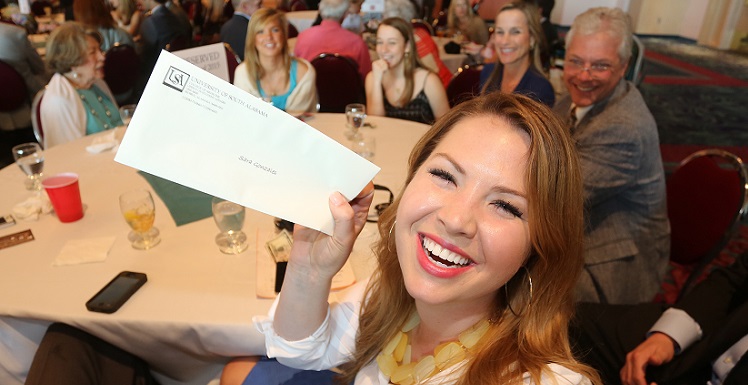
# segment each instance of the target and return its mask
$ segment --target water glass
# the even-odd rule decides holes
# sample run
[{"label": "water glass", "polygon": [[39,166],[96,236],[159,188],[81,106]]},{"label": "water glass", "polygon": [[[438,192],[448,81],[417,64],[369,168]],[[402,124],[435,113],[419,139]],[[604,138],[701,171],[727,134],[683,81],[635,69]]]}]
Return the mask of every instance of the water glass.
[{"label": "water glass", "polygon": [[160,243],[160,233],[158,229],[153,226],[155,219],[155,206],[152,196],[148,190],[133,190],[120,195],[119,200],[121,211],[127,223],[132,229],[128,236],[133,248],[141,250],[146,250],[156,246]]},{"label": "water glass", "polygon": [[364,134],[365,133],[360,133],[355,137],[351,141],[350,147],[352,151],[364,158],[371,161],[375,155],[376,149],[376,140],[374,136],[370,133]]},{"label": "water glass", "polygon": [[119,108],[119,110],[120,116],[124,126],[128,126],[135,112],[136,108],[136,104],[127,104],[129,105],[124,105]]},{"label": "water glass", "polygon": [[247,238],[246,234],[241,231],[243,227],[245,218],[245,210],[244,206],[216,197],[212,198],[212,211],[215,222],[221,232],[215,238],[216,243],[219,247],[220,251],[226,254],[238,254],[244,251],[248,248]]},{"label": "water glass", "polygon": [[30,142],[17,145],[12,148],[13,157],[16,163],[27,176],[25,184],[27,190],[37,191],[41,190],[40,178],[42,174],[44,163],[44,154],[41,148],[37,143]]},{"label": "water glass", "polygon": [[345,133],[346,139],[353,140],[358,137],[359,133],[358,134],[359,128],[363,126],[364,121],[366,117],[366,108],[364,104],[356,103],[347,105],[345,110],[348,130]]}]

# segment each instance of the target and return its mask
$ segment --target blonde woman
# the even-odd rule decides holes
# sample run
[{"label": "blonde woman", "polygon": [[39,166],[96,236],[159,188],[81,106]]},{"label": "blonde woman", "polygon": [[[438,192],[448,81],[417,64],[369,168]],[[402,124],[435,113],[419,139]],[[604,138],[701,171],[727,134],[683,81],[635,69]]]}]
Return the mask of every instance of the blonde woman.
[{"label": "blonde woman", "polygon": [[552,86],[544,73],[540,57],[545,41],[539,21],[539,12],[536,6],[528,2],[509,3],[501,9],[496,18],[494,34],[489,45],[498,57],[498,62],[486,64],[480,74],[481,93],[485,93],[495,91],[524,94],[551,107],[555,104],[555,93]]},{"label": "blonde woman", "polygon": [[447,19],[448,35],[454,38],[455,37],[465,42],[471,42],[481,45],[485,45],[489,38],[488,28],[483,20],[475,14],[468,0],[453,0],[449,6]]},{"label": "blonde woman", "polygon": [[445,90],[438,76],[426,68],[418,58],[411,24],[400,18],[387,18],[380,23],[377,30],[376,50],[379,58],[372,63],[372,70],[365,79],[365,84],[367,99],[367,113],[371,115],[385,116],[415,121],[430,124],[448,111],[449,106]]},{"label": "blonde woman", "polygon": [[268,8],[263,8],[253,13],[248,28],[246,40],[245,59],[235,70],[234,84],[255,96],[270,102],[277,108],[290,112],[315,112],[317,103],[316,74],[312,65],[304,59],[290,56],[287,42],[288,30],[288,22],[284,12],[276,9]]}]

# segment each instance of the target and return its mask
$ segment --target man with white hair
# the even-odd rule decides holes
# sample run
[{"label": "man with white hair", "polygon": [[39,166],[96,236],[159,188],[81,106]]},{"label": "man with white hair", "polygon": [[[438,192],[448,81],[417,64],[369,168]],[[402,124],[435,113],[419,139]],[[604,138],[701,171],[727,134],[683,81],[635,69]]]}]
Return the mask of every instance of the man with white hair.
[{"label": "man with white hair", "polygon": [[349,7],[349,0],[322,0],[319,4],[319,10],[322,20],[321,24],[302,31],[298,36],[294,50],[294,55],[311,61],[322,53],[335,53],[351,58],[357,63],[359,72],[363,80],[367,73],[371,71],[371,61],[368,48],[362,37],[343,28],[341,24]]},{"label": "man with white hair", "polygon": [[599,7],[590,9],[575,18],[566,40],[566,53],[563,76],[569,95],[556,104],[554,111],[567,122],[579,153],[583,178],[587,219],[584,272],[578,284],[578,299],[587,302],[626,304],[651,301],[659,288],[669,260],[670,231],[666,205],[665,181],[656,124],[640,93],[632,83],[625,80],[624,76],[632,50],[632,33],[628,16],[619,9]]}]

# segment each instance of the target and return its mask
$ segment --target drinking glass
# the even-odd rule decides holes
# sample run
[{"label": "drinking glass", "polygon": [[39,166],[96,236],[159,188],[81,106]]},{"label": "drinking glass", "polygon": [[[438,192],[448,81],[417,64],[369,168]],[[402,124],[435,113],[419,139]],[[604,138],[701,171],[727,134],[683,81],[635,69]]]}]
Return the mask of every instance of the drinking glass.
[{"label": "drinking glass", "polygon": [[220,251],[226,254],[238,254],[248,249],[247,236],[241,231],[244,223],[245,215],[245,208],[241,205],[216,197],[212,198],[212,209],[213,217],[217,225],[221,232],[215,238],[216,243],[219,247]]},{"label": "drinking glass", "polygon": [[14,159],[16,163],[27,176],[25,183],[26,190],[40,191],[41,187],[40,178],[42,174],[44,162],[44,154],[41,148],[37,143],[30,142],[26,143],[20,144],[12,148]]},{"label": "drinking glass", "polygon": [[145,190],[133,190],[120,195],[119,199],[121,212],[127,222],[133,230],[129,233],[128,238],[131,242],[133,248],[141,250],[146,250],[156,246],[160,243],[159,230],[153,226],[155,218],[155,208],[153,198],[149,191]]},{"label": "drinking glass", "polygon": [[124,105],[119,108],[119,110],[120,116],[124,126],[128,126],[135,112],[136,108],[136,104],[127,104],[129,105]]},{"label": "drinking glass", "polygon": [[359,130],[362,126],[366,117],[366,108],[364,104],[356,103],[346,105],[346,110],[347,125],[348,129],[345,133],[346,139],[353,140],[359,137]]},{"label": "drinking glass", "polygon": [[364,158],[371,161],[375,154],[376,150],[376,141],[374,137],[371,133],[360,133],[355,138],[351,140],[351,144],[350,147],[352,151]]}]

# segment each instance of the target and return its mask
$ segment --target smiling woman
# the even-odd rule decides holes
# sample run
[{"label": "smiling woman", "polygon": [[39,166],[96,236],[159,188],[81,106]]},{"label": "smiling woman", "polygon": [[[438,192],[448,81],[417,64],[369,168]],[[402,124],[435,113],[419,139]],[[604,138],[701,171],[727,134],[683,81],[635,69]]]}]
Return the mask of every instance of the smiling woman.
[{"label": "smiling woman", "polygon": [[379,25],[377,31],[376,49],[379,59],[372,62],[372,71],[365,77],[365,86],[367,98],[367,112],[371,115],[394,117],[430,124],[449,110],[446,92],[437,74],[427,69],[418,57],[416,45],[411,24],[400,18],[395,17],[384,19]]},{"label": "smiling woman", "polygon": [[316,84],[316,74],[312,65],[302,58],[290,56],[287,40],[288,34],[288,22],[284,13],[278,10],[269,8],[263,8],[253,13],[248,27],[246,40],[245,59],[235,70],[234,81],[235,85],[253,95],[269,102],[279,109],[290,112],[316,112],[317,99]]},{"label": "smiling woman", "polygon": [[122,124],[117,104],[103,78],[104,56],[100,49],[101,37],[97,31],[87,29],[79,23],[68,22],[55,29],[47,42],[45,59],[48,65],[55,73],[47,86],[40,108],[41,123],[44,128],[44,147],[48,148],[90,134],[113,128]]},{"label": "smiling woman", "polygon": [[492,63],[485,65],[481,72],[480,81],[482,93],[497,91],[508,93],[517,93],[526,95],[551,107],[555,102],[555,93],[543,70],[540,54],[546,44],[540,23],[538,8],[530,2],[508,3],[502,8],[496,18],[495,31],[488,45],[498,56],[498,63]]},{"label": "smiling woman", "polygon": [[[353,287],[339,303],[327,304],[332,277],[345,262],[365,221],[372,198],[371,186],[349,203],[338,193],[331,195],[329,206],[336,223],[332,237],[297,226],[281,295],[269,318],[256,318],[255,323],[265,335],[268,354],[278,362],[261,361],[246,375],[253,363],[244,359],[225,367],[225,379],[243,370],[238,383],[251,384],[268,383],[262,374],[285,370],[279,363],[295,368],[319,370],[340,367],[343,372],[340,383],[367,384],[537,384],[546,383],[583,384],[598,383],[596,372],[574,360],[568,343],[567,326],[573,306],[572,292],[582,266],[582,187],[574,146],[567,131],[546,107],[523,96],[492,93],[458,105],[435,123],[411,152],[405,189],[379,218],[380,240],[374,248],[379,266],[370,280]],[[304,383],[303,374],[283,384]]]}]

